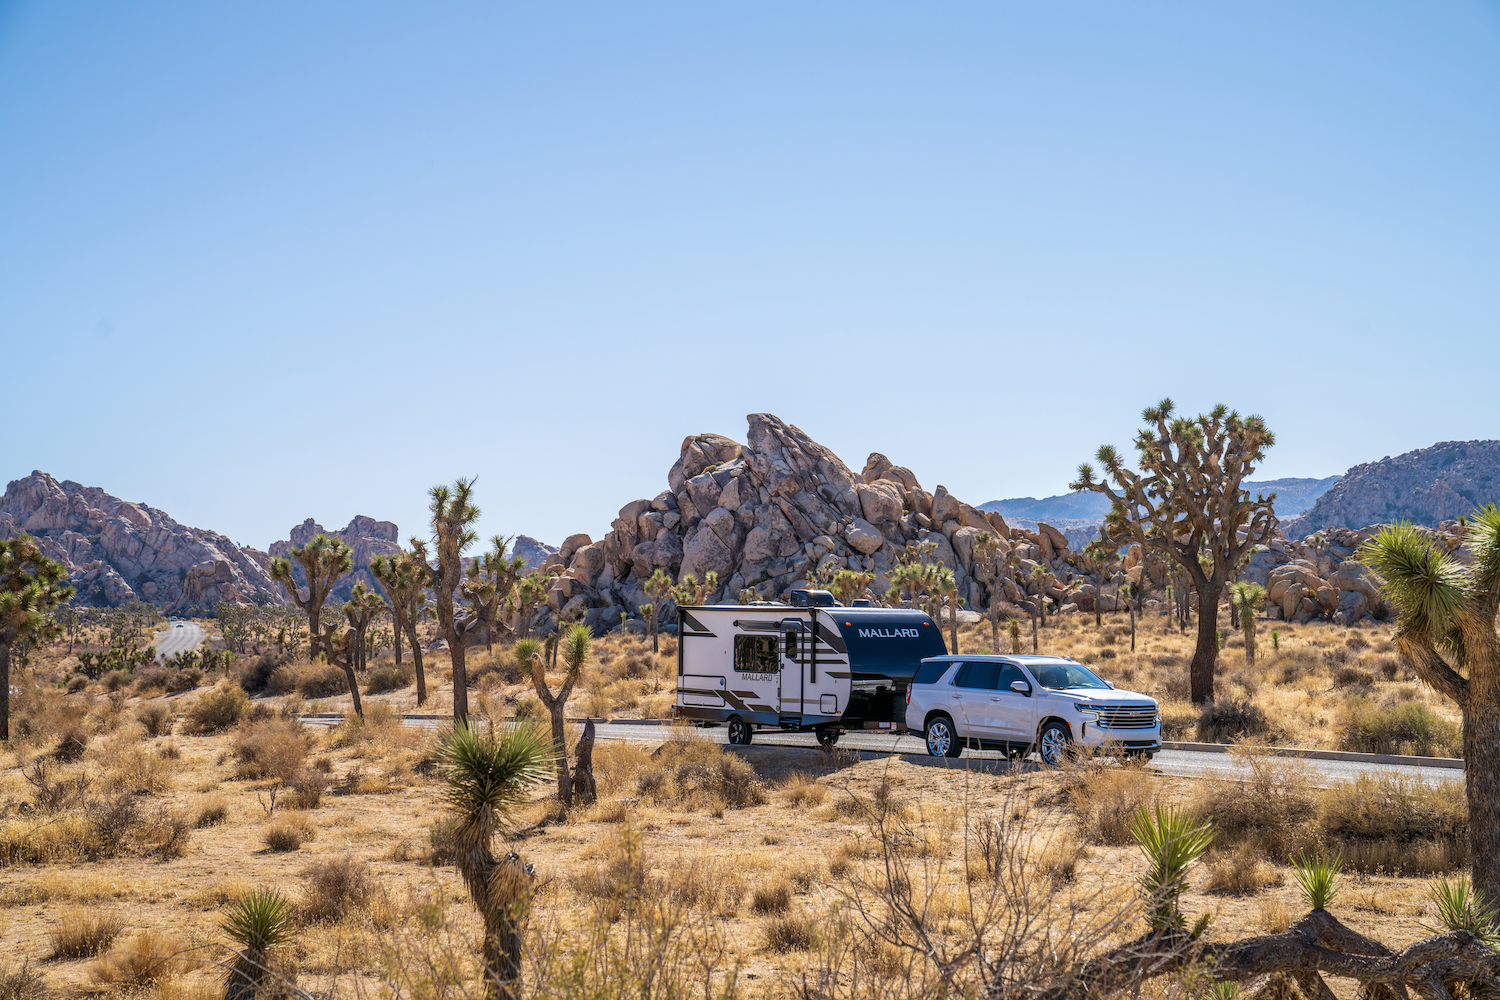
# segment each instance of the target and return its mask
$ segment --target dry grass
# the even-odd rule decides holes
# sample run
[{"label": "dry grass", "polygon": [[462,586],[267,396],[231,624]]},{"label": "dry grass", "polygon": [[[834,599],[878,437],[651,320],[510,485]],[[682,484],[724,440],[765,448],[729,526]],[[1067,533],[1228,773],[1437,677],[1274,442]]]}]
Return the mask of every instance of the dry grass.
[{"label": "dry grass", "polygon": [[169,977],[184,976],[195,971],[200,963],[197,959],[198,952],[183,936],[146,927],[128,938],[117,941],[109,953],[97,961],[90,971],[90,978],[96,987],[126,991],[151,986]]},{"label": "dry grass", "polygon": [[123,921],[114,913],[72,906],[65,908],[58,913],[57,925],[49,933],[51,948],[48,959],[74,959],[95,957],[106,951],[124,928]]},{"label": "dry grass", "polygon": [[305,813],[292,812],[280,816],[267,825],[262,831],[261,839],[267,850],[273,852],[289,852],[299,850],[304,842],[314,840],[317,834],[316,826]]},{"label": "dry grass", "polygon": [[1241,844],[1237,849],[1210,857],[1208,872],[1204,882],[1205,891],[1212,893],[1244,895],[1257,893],[1266,888],[1283,884],[1285,880],[1281,872],[1271,864],[1251,845]]},{"label": "dry grass", "polygon": [[1131,818],[1143,807],[1150,805],[1158,798],[1160,783],[1155,774],[1140,764],[1114,765],[1110,762],[1093,761],[1073,769],[1069,775],[1069,799],[1087,839],[1108,844],[1126,844],[1132,842],[1127,826]]}]

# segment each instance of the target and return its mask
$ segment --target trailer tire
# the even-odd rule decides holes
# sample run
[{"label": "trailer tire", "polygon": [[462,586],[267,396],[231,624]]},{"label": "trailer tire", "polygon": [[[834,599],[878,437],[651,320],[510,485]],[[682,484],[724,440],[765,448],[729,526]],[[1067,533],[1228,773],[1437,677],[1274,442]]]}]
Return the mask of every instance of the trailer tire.
[{"label": "trailer tire", "polygon": [[750,726],[740,716],[732,716],[728,721],[728,742],[733,745],[749,745],[753,738],[753,732]]},{"label": "trailer tire", "polygon": [[956,758],[962,753],[963,741],[958,738],[952,719],[946,715],[937,715],[928,721],[924,734],[929,755]]},{"label": "trailer tire", "polygon": [[815,731],[816,739],[820,747],[825,750],[830,750],[837,742],[841,734],[840,730],[832,728],[820,728]]}]

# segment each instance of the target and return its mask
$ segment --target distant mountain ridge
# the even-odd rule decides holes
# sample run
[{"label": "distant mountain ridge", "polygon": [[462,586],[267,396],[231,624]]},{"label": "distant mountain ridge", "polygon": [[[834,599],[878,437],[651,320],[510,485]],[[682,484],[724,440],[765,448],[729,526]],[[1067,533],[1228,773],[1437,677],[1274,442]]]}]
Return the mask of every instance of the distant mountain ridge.
[{"label": "distant mountain ridge", "polygon": [[1471,512],[1476,506],[1500,499],[1500,440],[1448,441],[1352,468],[1303,514],[1284,523],[1283,528],[1288,537],[1300,537],[1329,528],[1355,528],[1401,520],[1431,527]]},{"label": "distant mountain ridge", "polygon": [[[1102,522],[1109,509],[1109,501],[1098,493],[1084,492],[1065,494],[1038,499],[1030,497],[991,501],[979,506],[981,510],[998,512],[1009,521],[1032,522],[1043,521],[1067,530],[1079,526],[1068,522],[1086,522],[1092,526]],[[1290,518],[1307,510],[1340,479],[1339,475],[1321,479],[1291,478],[1263,481],[1248,481],[1243,485],[1252,495],[1277,493],[1276,508],[1279,517]]]}]

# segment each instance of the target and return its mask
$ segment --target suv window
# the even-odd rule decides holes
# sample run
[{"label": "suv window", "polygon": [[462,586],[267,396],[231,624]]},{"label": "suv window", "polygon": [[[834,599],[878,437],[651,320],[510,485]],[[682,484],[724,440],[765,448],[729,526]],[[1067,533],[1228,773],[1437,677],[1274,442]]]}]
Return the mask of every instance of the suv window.
[{"label": "suv window", "polygon": [[950,661],[939,661],[921,664],[913,679],[912,684],[936,684],[954,663]]},{"label": "suv window", "polygon": [[1002,664],[997,685],[998,689],[1002,691],[1011,691],[1011,684],[1015,681],[1025,681],[1029,685],[1030,681],[1018,666],[1011,664]]},{"label": "suv window", "polygon": [[967,664],[955,679],[955,686],[965,688],[992,690],[996,688],[1000,664],[991,662],[972,662]]}]

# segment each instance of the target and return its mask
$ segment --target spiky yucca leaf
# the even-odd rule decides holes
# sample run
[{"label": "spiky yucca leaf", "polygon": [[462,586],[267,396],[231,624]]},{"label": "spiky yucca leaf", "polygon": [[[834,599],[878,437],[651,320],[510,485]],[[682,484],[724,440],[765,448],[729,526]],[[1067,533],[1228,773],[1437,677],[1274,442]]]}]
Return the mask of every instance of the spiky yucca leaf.
[{"label": "spiky yucca leaf", "polygon": [[1340,886],[1340,874],[1342,870],[1342,852],[1331,857],[1302,854],[1293,860],[1295,879],[1309,908],[1316,910],[1326,910],[1338,893]]},{"label": "spiky yucca leaf", "polygon": [[543,648],[541,642],[533,638],[525,638],[516,642],[512,649],[512,654],[520,668],[529,673],[533,657],[540,654]]},{"label": "spiky yucca leaf", "polygon": [[436,753],[447,785],[445,796],[451,808],[465,816],[472,816],[487,808],[502,814],[524,801],[529,787],[553,777],[556,757],[551,735],[535,724],[525,724],[497,733],[480,731],[477,727],[459,726],[441,736],[437,744]]},{"label": "spiky yucca leaf", "polygon": [[561,639],[562,644],[559,653],[571,673],[580,670],[587,659],[593,640],[592,630],[581,622],[568,627]]},{"label": "spiky yucca leaf", "polygon": [[1474,557],[1474,572],[1476,581],[1483,590],[1491,592],[1500,588],[1500,505],[1490,503],[1478,508],[1471,517],[1466,530],[1465,539]]},{"label": "spiky yucca leaf", "polygon": [[228,919],[221,926],[222,930],[245,951],[263,953],[287,941],[291,935],[295,920],[295,910],[289,899],[274,890],[259,889],[240,899],[230,912]]},{"label": "spiky yucca leaf", "polygon": [[1430,539],[1410,523],[1399,522],[1383,528],[1360,549],[1360,558],[1385,579],[1384,592],[1402,616],[1404,629],[1446,640],[1454,614],[1468,602],[1471,581],[1467,570],[1458,562],[1439,550]]},{"label": "spiky yucca leaf", "polygon": [[1481,891],[1473,887],[1468,877],[1460,875],[1451,881],[1442,877],[1431,883],[1430,890],[1438,909],[1440,919],[1445,930],[1465,930],[1475,935],[1486,946],[1493,950],[1500,950],[1500,917],[1493,906],[1487,904]]},{"label": "spiky yucca leaf", "polygon": [[1212,824],[1189,811],[1158,803],[1151,811],[1143,807],[1130,820],[1128,830],[1148,860],[1148,869],[1138,880],[1147,897],[1149,909],[1147,918],[1150,926],[1157,929],[1169,926],[1185,926],[1185,919],[1178,909],[1177,902],[1187,887],[1185,876],[1188,868],[1203,855],[1214,839],[1216,832]]}]

